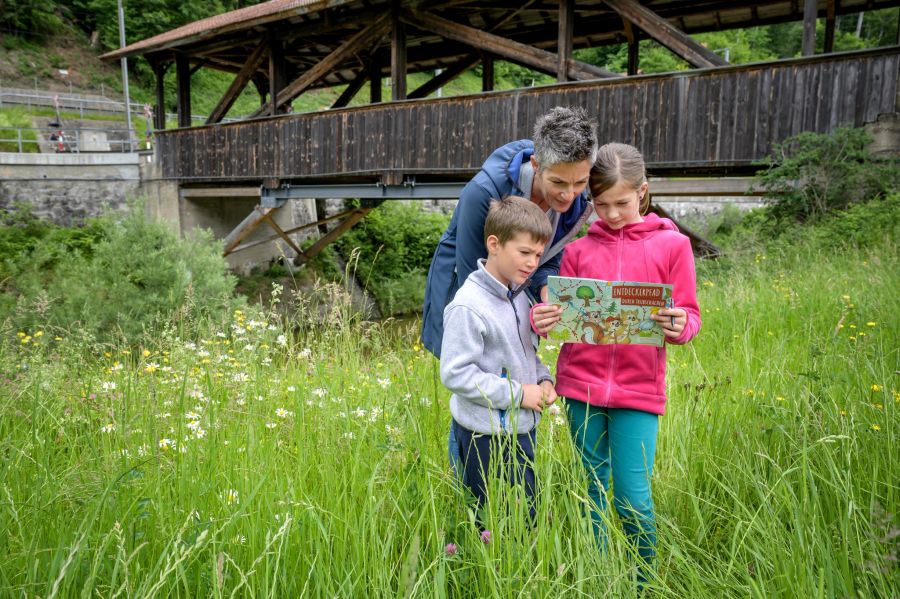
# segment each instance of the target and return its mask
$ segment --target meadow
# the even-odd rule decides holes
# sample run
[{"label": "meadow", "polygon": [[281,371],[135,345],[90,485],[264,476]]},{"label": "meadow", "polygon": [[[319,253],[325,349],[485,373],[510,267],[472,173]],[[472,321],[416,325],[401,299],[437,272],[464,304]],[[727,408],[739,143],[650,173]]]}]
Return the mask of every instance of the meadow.
[{"label": "meadow", "polygon": [[[637,597],[632,555],[612,515],[609,551],[598,552],[584,514],[588,494],[561,414],[548,414],[540,425],[537,470],[540,485],[537,522],[529,527],[522,506],[497,487],[488,514],[490,539],[481,538],[446,458],[447,393],[440,385],[435,360],[417,343],[416,324],[363,322],[349,310],[342,288],[334,285],[330,302],[316,306],[299,298],[290,310],[245,308],[205,327],[177,319],[146,342],[99,345],[70,329],[0,329],[0,482],[0,595],[14,597]],[[699,265],[697,282],[704,328],[691,345],[668,348],[668,410],[662,421],[653,483],[660,535],[658,570],[643,597],[900,597],[900,426],[900,250],[891,238],[858,248],[830,249],[799,243],[768,252],[750,252]],[[544,343],[541,356],[552,365],[559,348]]]}]

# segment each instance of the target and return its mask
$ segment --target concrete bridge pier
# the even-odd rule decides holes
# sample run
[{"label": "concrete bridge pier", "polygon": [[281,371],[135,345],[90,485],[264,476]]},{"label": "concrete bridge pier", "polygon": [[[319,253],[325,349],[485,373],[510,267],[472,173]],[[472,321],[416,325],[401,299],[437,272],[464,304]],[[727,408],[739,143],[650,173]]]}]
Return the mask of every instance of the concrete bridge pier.
[{"label": "concrete bridge pier", "polygon": [[[157,161],[150,160],[141,164],[141,186],[137,192],[145,196],[147,214],[168,223],[172,230],[184,236],[199,228],[210,229],[215,239],[224,240],[260,203],[260,189],[256,187],[212,187],[196,188],[182,187],[175,181],[161,178]],[[264,242],[276,234],[275,230],[264,221],[242,240],[238,247],[250,246],[230,253],[225,257],[232,270],[244,275],[256,267],[282,258],[287,264],[295,255],[294,250],[284,241],[280,239]],[[314,199],[293,199],[269,214],[276,225],[285,231],[316,221],[316,208]],[[289,235],[298,246],[308,237],[317,235],[317,230],[314,227]]]}]

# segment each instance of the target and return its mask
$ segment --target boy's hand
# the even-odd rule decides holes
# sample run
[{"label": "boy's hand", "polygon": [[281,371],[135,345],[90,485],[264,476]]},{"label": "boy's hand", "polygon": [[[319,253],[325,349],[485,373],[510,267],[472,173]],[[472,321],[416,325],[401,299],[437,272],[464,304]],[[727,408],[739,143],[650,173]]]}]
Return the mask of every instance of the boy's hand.
[{"label": "boy's hand", "polygon": [[545,304],[541,303],[533,306],[531,310],[531,320],[533,328],[536,332],[542,336],[546,336],[547,334],[555,325],[560,319],[562,311],[560,306],[552,304]]},{"label": "boy's hand", "polygon": [[545,405],[543,398],[545,394],[540,385],[534,384],[527,384],[522,385],[523,393],[523,398],[521,403],[521,407],[533,410],[541,413]]},{"label": "boy's hand", "polygon": [[679,337],[686,326],[686,310],[679,308],[660,308],[656,314],[651,314],[651,318],[661,324],[664,334],[668,338],[673,339]]},{"label": "boy's hand", "polygon": [[544,401],[546,406],[549,406],[554,404],[558,398],[558,394],[556,392],[552,382],[548,380],[543,380],[539,385],[543,392]]},{"label": "boy's hand", "polygon": [[523,385],[523,399],[520,407],[531,409],[542,413],[543,409],[553,404],[557,400],[558,396],[551,382],[549,381],[543,381],[540,385],[529,384]]}]

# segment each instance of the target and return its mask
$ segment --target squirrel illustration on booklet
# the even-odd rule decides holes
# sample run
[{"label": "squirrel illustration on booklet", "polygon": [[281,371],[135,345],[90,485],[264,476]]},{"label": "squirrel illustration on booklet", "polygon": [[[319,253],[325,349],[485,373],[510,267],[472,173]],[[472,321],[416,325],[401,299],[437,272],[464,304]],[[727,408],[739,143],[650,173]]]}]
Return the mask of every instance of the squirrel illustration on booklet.
[{"label": "squirrel illustration on booklet", "polygon": [[561,319],[555,328],[549,332],[549,337],[557,341],[596,344],[638,344],[664,346],[664,334],[659,324],[649,317],[660,309],[672,306],[672,285],[621,281],[607,281],[584,278],[550,276],[548,280],[548,302],[562,307]]}]

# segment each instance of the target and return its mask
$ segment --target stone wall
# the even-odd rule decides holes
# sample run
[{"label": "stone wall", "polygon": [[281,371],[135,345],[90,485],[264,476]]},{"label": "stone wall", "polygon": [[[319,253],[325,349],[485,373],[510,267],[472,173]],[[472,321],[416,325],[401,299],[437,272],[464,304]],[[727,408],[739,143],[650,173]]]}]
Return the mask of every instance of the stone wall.
[{"label": "stone wall", "polygon": [[28,205],[36,216],[66,226],[80,225],[87,218],[98,216],[108,210],[125,210],[129,197],[136,194],[140,184],[139,157],[135,154],[32,154],[0,153],[0,211],[12,211],[18,203]]}]

